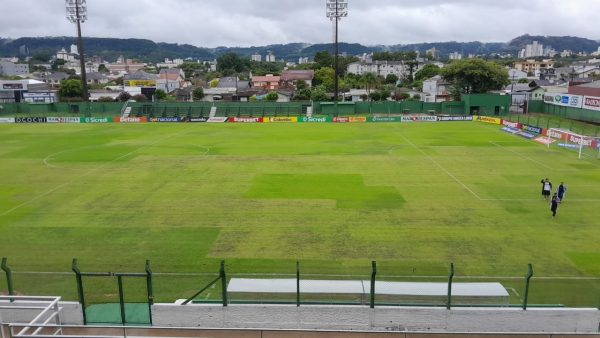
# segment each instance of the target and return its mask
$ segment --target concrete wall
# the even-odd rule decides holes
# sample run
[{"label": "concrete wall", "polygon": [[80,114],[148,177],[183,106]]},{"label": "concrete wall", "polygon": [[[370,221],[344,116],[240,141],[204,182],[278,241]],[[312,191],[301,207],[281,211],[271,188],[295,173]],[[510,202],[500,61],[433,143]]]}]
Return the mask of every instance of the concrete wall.
[{"label": "concrete wall", "polygon": [[346,330],[453,332],[560,332],[598,333],[600,324],[600,311],[593,309],[532,309],[525,311],[519,309],[499,308],[458,308],[449,311],[441,308],[412,308],[380,307],[373,309],[357,306],[305,306],[299,307],[284,305],[276,306],[238,305],[226,307],[207,305],[195,305],[181,306],[169,304],[157,304],[152,307],[154,326],[177,327],[250,328],[273,329]]}]

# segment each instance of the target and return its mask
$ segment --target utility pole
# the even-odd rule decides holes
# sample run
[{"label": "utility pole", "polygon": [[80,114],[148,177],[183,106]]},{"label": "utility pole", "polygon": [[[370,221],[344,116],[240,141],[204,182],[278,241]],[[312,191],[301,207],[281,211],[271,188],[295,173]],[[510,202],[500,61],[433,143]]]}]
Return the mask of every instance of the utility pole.
[{"label": "utility pole", "polygon": [[66,5],[67,19],[73,23],[77,24],[78,44],[78,49],[80,61],[81,74],[82,88],[83,86],[82,98],[85,102],[89,100],[85,62],[83,42],[81,30],[81,23],[87,21],[87,9],[86,0],[65,0]]},{"label": "utility pole", "polygon": [[327,17],[334,22],[334,72],[335,76],[334,81],[334,101],[336,105],[336,116],[337,114],[337,104],[339,96],[339,56],[338,25],[341,18],[348,16],[348,0],[327,0],[326,7],[326,13]]}]

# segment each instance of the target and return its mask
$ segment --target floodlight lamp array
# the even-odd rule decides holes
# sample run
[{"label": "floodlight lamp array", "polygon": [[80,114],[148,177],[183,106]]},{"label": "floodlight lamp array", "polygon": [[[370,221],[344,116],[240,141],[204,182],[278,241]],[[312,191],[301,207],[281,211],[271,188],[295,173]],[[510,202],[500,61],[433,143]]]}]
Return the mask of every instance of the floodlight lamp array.
[{"label": "floodlight lamp array", "polygon": [[67,19],[73,23],[76,23],[77,21],[84,22],[87,20],[87,7],[86,0],[65,0],[66,10],[66,15]]},{"label": "floodlight lamp array", "polygon": [[332,20],[337,18],[338,20],[343,17],[348,17],[348,0],[327,0],[326,7],[326,16]]}]

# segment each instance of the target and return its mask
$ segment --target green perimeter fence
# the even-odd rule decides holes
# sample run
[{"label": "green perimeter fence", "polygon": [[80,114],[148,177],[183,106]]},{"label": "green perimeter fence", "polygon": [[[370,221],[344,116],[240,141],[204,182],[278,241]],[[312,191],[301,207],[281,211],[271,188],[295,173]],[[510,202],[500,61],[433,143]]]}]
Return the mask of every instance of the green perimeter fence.
[{"label": "green perimeter fence", "polygon": [[[511,276],[468,276],[460,272],[462,267],[449,264],[445,273],[427,273],[416,268],[401,273],[394,262],[366,263],[350,271],[335,265],[325,272],[321,264],[314,262],[290,262],[288,270],[268,273],[257,273],[237,261],[228,263],[215,261],[206,265],[206,272],[182,272],[172,273],[150,270],[150,266],[141,264],[138,272],[36,272],[23,271],[11,266],[4,260],[2,266],[4,271],[0,289],[0,294],[52,296],[61,296],[65,300],[77,300],[85,304],[88,323],[118,323],[147,324],[151,317],[149,304],[156,302],[172,303],[178,300],[185,302],[216,304],[227,306],[235,304],[291,304],[299,306],[313,304],[380,306],[485,307],[495,306],[520,308],[547,307],[600,308],[600,277],[547,277],[536,275],[533,267],[523,266],[522,271]],[[232,280],[288,284],[286,291],[240,291],[230,289]],[[505,296],[485,296],[460,295],[456,290],[475,287],[478,283],[499,283],[506,292]],[[399,283],[414,283],[412,287],[425,288],[435,284],[439,294],[393,294],[386,291],[397,287]],[[324,284],[342,289],[347,285],[363,285],[359,292],[314,292],[309,290],[321,289]]]},{"label": "green perimeter fence", "polygon": [[[535,127],[548,129],[553,128],[564,129],[569,130],[574,133],[587,136],[600,137],[600,126],[595,124],[588,123],[577,120],[570,119],[557,115],[539,114],[535,113],[526,115],[518,114],[513,114],[503,117],[503,119]],[[600,111],[595,113],[600,115]]]}]

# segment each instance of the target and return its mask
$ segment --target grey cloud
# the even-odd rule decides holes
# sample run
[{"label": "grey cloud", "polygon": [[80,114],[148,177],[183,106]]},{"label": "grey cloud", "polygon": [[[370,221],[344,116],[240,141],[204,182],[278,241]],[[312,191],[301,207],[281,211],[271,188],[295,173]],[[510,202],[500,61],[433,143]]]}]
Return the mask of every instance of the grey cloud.
[{"label": "grey cloud", "polygon": [[[88,0],[89,21],[84,24],[84,34],[89,36],[146,38],[158,41],[188,43],[200,46],[245,46],[295,42],[329,42],[332,38],[332,25],[325,17],[325,0],[166,0]],[[342,40],[370,45],[454,40],[461,41],[505,41],[524,33],[548,35],[576,35],[596,39],[600,38],[595,25],[595,13],[600,12],[600,0],[531,0],[525,3],[521,0],[350,0],[350,16],[343,20],[340,30]],[[0,33],[1,37],[74,35],[74,27],[66,21],[62,0],[2,0],[3,17]]]}]

